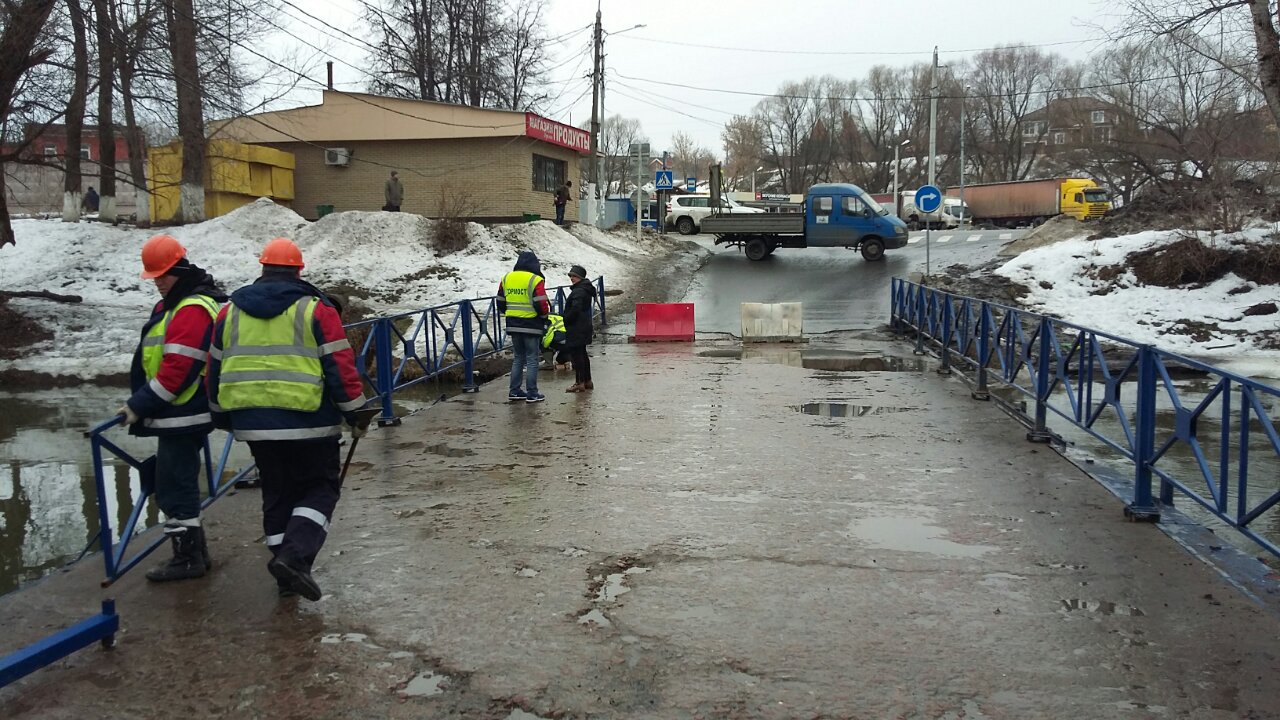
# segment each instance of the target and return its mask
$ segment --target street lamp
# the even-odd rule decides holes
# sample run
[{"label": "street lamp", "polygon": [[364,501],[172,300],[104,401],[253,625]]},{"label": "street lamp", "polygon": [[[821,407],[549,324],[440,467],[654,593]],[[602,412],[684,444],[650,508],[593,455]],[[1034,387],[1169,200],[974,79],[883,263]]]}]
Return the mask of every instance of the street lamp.
[{"label": "street lamp", "polygon": [[753,197],[754,198],[756,191],[756,177],[757,173],[764,170],[765,168],[764,166],[760,166],[755,169],[752,173],[751,182],[751,189]]},{"label": "street lamp", "polygon": [[899,200],[900,196],[899,189],[899,150],[910,143],[910,139],[906,139],[901,142],[894,145],[893,193],[894,211],[895,216],[900,216],[900,205]]},{"label": "street lamp", "polygon": [[963,228],[966,220],[966,207],[964,202],[965,192],[965,143],[966,125],[965,114],[967,102],[967,94],[971,89],[971,85],[966,84],[961,98],[960,119],[960,155],[959,178],[960,222],[960,227]]}]

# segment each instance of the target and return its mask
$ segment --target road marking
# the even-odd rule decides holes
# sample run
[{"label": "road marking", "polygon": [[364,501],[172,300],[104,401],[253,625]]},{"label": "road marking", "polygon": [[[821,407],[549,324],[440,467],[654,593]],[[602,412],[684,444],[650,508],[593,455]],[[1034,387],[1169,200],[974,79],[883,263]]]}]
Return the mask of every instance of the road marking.
[{"label": "road marking", "polygon": [[937,242],[942,243],[948,242],[952,239],[952,235],[946,235],[940,236],[937,240]]},{"label": "road marking", "polygon": [[1001,240],[1012,240],[1012,233],[1007,232],[999,234],[998,239]]},{"label": "road marking", "polygon": [[966,238],[966,242],[974,242],[982,239],[984,235],[980,234],[972,234]]},{"label": "road marking", "polygon": [[908,244],[915,244],[921,241],[921,237],[917,236],[914,237],[910,237],[908,240]]}]

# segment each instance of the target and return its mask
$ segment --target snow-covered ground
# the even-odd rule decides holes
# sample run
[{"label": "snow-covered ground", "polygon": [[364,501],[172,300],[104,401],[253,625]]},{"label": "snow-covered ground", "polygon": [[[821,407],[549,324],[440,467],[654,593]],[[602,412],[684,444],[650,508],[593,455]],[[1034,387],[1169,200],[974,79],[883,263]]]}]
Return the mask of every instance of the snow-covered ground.
[{"label": "snow-covered ground", "polygon": [[[1172,242],[1186,235],[1183,231],[1149,231],[1133,235],[1090,241],[1081,236],[1024,252],[998,269],[995,273],[1030,288],[1025,303],[1037,311],[1077,324],[1208,362],[1240,374],[1264,378],[1280,378],[1280,351],[1258,348],[1252,333],[1280,328],[1280,315],[1243,316],[1244,310],[1258,303],[1280,302],[1280,286],[1257,285],[1230,274],[1207,286],[1193,289],[1143,286],[1129,270],[1109,281],[1099,280],[1091,270],[1112,265],[1124,265],[1127,255]],[[1200,234],[1203,242],[1230,243],[1244,240],[1259,241],[1276,232],[1270,225],[1229,234]],[[1182,320],[1217,327],[1210,340],[1201,342],[1169,330]],[[1249,292],[1228,294],[1245,286]],[[1104,294],[1091,294],[1106,288],[1112,289]]]},{"label": "snow-covered ground", "polygon": [[468,223],[469,247],[443,256],[433,246],[435,221],[412,214],[373,212],[341,212],[310,224],[293,211],[263,199],[226,215],[192,226],[148,230],[34,219],[13,221],[17,244],[0,252],[0,290],[42,290],[83,297],[83,304],[65,304],[33,299],[12,299],[9,306],[56,329],[54,341],[40,344],[26,358],[0,362],[0,367],[85,377],[126,372],[139,329],[158,297],[153,282],[141,279],[140,249],[148,237],[164,231],[175,236],[187,247],[189,260],[210,271],[228,291],[249,283],[261,273],[257,258],[266,241],[282,235],[298,243],[307,266],[302,277],[323,288],[339,288],[358,296],[376,312],[402,311],[492,295],[503,274],[511,269],[519,250],[532,250],[540,257],[549,288],[568,284],[567,270],[580,263],[592,278],[605,275],[607,287],[627,289],[635,258],[667,252],[667,246],[648,237],[638,245],[633,235],[604,233],[592,227],[575,226],[570,233],[548,222],[486,227]]}]

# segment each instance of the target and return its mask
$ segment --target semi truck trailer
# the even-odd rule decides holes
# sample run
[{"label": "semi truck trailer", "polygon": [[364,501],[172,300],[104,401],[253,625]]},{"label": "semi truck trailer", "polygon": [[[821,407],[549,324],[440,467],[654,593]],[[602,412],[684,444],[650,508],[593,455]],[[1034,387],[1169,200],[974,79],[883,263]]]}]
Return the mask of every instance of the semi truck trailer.
[{"label": "semi truck trailer", "polygon": [[[1048,179],[966,185],[963,189],[963,200],[967,208],[966,223],[972,215],[972,224],[988,227],[1017,227],[1023,225],[1039,225],[1055,215],[1066,214],[1081,221],[1102,218],[1111,208],[1108,193],[1092,180],[1079,178]],[[946,188],[945,196],[961,198],[960,185]]]}]

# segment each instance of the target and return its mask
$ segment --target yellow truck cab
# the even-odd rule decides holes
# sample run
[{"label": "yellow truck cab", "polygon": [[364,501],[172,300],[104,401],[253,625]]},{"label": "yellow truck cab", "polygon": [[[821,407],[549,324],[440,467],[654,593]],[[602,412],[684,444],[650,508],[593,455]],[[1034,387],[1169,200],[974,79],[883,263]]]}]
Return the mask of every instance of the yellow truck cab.
[{"label": "yellow truck cab", "polygon": [[1060,187],[1061,198],[1060,203],[1061,212],[1078,220],[1099,219],[1111,210],[1111,206],[1107,192],[1090,179],[1069,178],[1062,180]]}]

